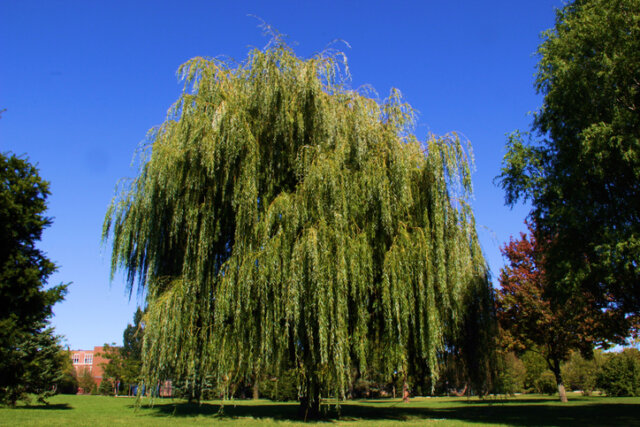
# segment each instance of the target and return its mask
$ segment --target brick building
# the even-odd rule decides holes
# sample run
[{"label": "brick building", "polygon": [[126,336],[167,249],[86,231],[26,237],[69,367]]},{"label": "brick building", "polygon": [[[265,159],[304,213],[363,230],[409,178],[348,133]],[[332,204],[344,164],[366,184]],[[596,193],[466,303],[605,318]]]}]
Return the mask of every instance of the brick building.
[{"label": "brick building", "polygon": [[103,369],[101,364],[108,363],[108,360],[100,356],[103,352],[103,346],[98,347],[94,347],[93,350],[71,350],[71,360],[77,375],[79,376],[88,370],[91,374],[98,388],[102,381]]},{"label": "brick building", "polygon": [[[102,364],[106,364],[110,361],[100,355],[104,352],[102,345],[99,347],[94,347],[93,350],[71,350],[70,353],[72,363],[78,377],[88,370],[91,374],[97,387],[99,387],[103,379],[103,369]],[[172,380],[165,380],[147,391],[151,393],[156,393],[156,396],[163,397],[171,397],[173,394]],[[123,384],[125,394],[137,394],[137,384]],[[77,393],[89,392],[89,390],[83,390],[79,389]]]}]

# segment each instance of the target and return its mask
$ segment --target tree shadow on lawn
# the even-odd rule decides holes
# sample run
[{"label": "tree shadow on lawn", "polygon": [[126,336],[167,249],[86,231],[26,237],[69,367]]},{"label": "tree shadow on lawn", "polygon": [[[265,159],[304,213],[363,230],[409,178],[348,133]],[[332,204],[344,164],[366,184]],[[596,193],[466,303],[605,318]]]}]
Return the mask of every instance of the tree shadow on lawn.
[{"label": "tree shadow on lawn", "polygon": [[[543,397],[533,398],[521,398],[519,397],[515,399],[511,398],[487,398],[481,399],[473,398],[466,400],[461,399],[457,401],[458,404],[487,406],[496,405],[520,405],[524,404],[534,406],[532,405],[560,404],[558,396],[550,397],[548,398]],[[569,402],[576,402],[586,404],[582,398],[575,399],[570,397]],[[456,402],[452,400],[451,402]]]},{"label": "tree shadow on lawn", "polygon": [[22,409],[33,410],[31,409],[40,410],[69,410],[74,408],[66,403],[60,403],[58,404],[36,404],[18,405],[14,408],[18,409]]},{"label": "tree shadow on lawn", "polygon": [[[398,402],[395,406],[388,406],[392,401],[368,403],[348,402],[341,405],[339,413],[333,405],[323,407],[326,411],[325,417],[319,421],[329,422],[338,421],[363,421],[386,420],[392,421],[419,420],[453,420],[492,424],[504,424],[524,426],[591,426],[614,425],[640,426],[640,403],[592,403],[575,405],[545,404],[545,399],[526,399],[535,404],[528,404],[521,401],[498,401],[494,404],[483,401],[434,402],[433,407],[427,402],[422,401],[419,406],[407,406]],[[219,404],[157,403],[153,406],[142,406],[140,409],[156,416],[194,417],[199,416],[211,416],[220,419],[230,419],[247,417],[259,419],[265,418],[283,421],[302,421],[298,414],[298,404],[294,402],[288,403],[260,403],[236,401],[225,404],[221,412]]]}]

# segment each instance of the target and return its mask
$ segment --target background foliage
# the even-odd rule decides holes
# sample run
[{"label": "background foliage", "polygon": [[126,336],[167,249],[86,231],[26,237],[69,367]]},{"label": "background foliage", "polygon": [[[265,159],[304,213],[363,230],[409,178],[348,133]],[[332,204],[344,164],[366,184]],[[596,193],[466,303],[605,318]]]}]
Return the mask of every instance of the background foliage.
[{"label": "background foliage", "polygon": [[599,373],[598,380],[598,384],[609,396],[640,396],[640,352],[636,349],[626,349],[620,353],[608,355],[606,360]]}]

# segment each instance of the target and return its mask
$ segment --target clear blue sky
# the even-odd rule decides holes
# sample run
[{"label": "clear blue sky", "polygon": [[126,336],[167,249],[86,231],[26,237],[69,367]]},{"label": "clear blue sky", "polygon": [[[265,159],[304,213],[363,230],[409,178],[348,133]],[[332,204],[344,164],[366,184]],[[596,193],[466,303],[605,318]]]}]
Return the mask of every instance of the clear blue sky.
[{"label": "clear blue sky", "polygon": [[474,208],[482,247],[495,277],[503,264],[498,247],[522,229],[527,208],[505,208],[503,192],[491,182],[499,172],[507,132],[529,128],[529,114],[542,104],[533,87],[539,33],[554,25],[554,8],[563,6],[560,0],[498,1],[287,1],[226,1],[36,1],[2,0],[0,6],[0,108],[8,108],[0,121],[0,151],[27,155],[39,167],[41,176],[52,183],[48,214],[55,219],[39,245],[60,268],[49,283],[72,282],[66,300],[56,305],[52,322],[71,348],[88,348],[108,342],[122,343],[122,332],[141,300],[134,295],[130,301],[120,276],[109,283],[109,248],[100,246],[102,221],[118,179],[136,174],[130,165],[134,151],[148,129],[162,122],[169,107],[181,90],[174,73],[180,64],[194,56],[226,55],[243,60],[251,46],[262,47],[267,43],[252,13],[287,35],[299,56],[308,57],[324,49],[334,39],[344,39],[352,47],[346,50],[355,87],[370,83],[383,98],[396,86],[420,113],[416,134],[421,140],[429,133],[459,132],[472,142],[476,160]]}]

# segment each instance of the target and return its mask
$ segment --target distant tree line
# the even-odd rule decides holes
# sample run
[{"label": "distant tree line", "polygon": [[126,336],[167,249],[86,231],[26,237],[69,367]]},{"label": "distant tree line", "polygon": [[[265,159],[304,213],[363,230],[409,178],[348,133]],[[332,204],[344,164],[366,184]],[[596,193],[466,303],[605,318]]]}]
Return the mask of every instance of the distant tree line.
[{"label": "distant tree line", "polygon": [[[635,348],[627,348],[619,352],[603,352],[597,349],[590,358],[585,358],[577,351],[572,351],[566,361],[561,364],[561,372],[564,383],[568,390],[582,392],[585,396],[600,392],[610,396],[640,396],[640,351]],[[557,391],[556,376],[549,368],[544,358],[536,349],[523,352],[519,356],[512,352],[503,354],[501,358],[502,365],[496,386],[496,391],[506,394],[523,393],[542,393],[553,394]]]}]

